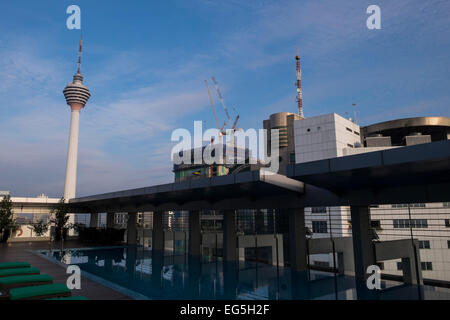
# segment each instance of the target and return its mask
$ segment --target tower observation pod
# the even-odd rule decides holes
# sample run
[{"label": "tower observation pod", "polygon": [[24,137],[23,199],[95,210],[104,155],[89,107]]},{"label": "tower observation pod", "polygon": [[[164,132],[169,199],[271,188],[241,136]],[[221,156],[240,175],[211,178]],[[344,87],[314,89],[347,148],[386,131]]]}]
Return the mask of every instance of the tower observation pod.
[{"label": "tower observation pod", "polygon": [[67,85],[63,91],[67,103],[71,108],[71,115],[70,130],[68,151],[67,158],[66,172],[64,192],[64,199],[67,201],[75,197],[76,191],[77,158],[78,150],[79,122],[81,108],[82,110],[90,97],[89,89],[83,84],[83,77],[81,73],[82,38],[80,38],[78,57],[78,66],[76,74],[73,77],[73,81]]}]

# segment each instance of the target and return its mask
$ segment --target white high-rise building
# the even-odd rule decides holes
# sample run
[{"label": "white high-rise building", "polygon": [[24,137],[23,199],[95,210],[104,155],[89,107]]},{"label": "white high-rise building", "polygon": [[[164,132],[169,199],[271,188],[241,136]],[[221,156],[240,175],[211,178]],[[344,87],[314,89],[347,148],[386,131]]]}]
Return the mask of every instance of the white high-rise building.
[{"label": "white high-rise building", "polygon": [[343,156],[343,148],[353,148],[361,145],[360,130],[359,126],[352,122],[334,113],[294,121],[295,158],[296,163],[300,163]]},{"label": "white high-rise building", "polygon": [[[436,140],[448,138],[444,131],[449,129],[450,119],[437,117],[402,119],[365,127],[363,133],[359,126],[351,121],[333,113],[294,121],[295,159],[297,163],[301,163],[344,156],[382,150],[420,143],[427,143]],[[411,226],[413,231],[413,237],[419,240],[419,248],[423,278],[450,281],[450,203],[428,203],[424,204],[384,205],[370,206],[371,226],[381,241],[404,239],[411,237]],[[352,237],[350,207],[325,207],[305,208],[306,225],[312,233],[312,238],[345,237]],[[380,263],[384,273],[396,275],[402,275],[400,259]],[[319,266],[333,266],[333,258],[331,254],[323,254],[310,256],[310,263]]]}]

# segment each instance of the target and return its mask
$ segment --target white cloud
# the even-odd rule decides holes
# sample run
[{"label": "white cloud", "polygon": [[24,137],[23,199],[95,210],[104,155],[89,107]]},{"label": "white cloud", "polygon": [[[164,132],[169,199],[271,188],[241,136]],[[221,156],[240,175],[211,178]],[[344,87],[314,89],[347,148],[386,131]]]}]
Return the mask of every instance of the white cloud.
[{"label": "white cloud", "polygon": [[[177,86],[173,78],[159,66],[160,74],[166,78],[156,84],[129,90],[122,90],[114,96],[97,96],[95,84],[102,81],[105,86],[117,81],[116,77],[94,79],[92,84],[86,79],[93,95],[81,116],[78,173],[78,195],[112,191],[117,189],[139,187],[173,180],[171,169],[170,155],[171,141],[155,141],[155,137],[162,132],[170,131],[186,116],[197,112],[208,106],[208,100],[200,79],[183,81],[183,86]],[[51,57],[46,58],[34,47],[24,45],[0,54],[4,68],[0,73],[0,83],[4,84],[0,91],[0,96],[6,105],[10,105],[15,109],[3,109],[0,119],[0,174],[2,178],[0,189],[10,190],[19,195],[36,195],[43,192],[53,196],[60,196],[63,188],[68,136],[70,119],[70,109],[65,103],[61,88],[72,78],[69,72],[62,81],[60,66],[54,65]],[[140,61],[133,59],[126,67],[117,69],[115,75],[120,78],[139,67]],[[194,61],[183,68],[179,68],[172,74],[190,76],[188,71],[201,67]],[[128,150],[118,157],[113,154],[110,146],[123,143]],[[143,142],[148,147],[146,151],[135,150],[135,145]],[[118,53],[117,61],[121,61],[122,54]]]},{"label": "white cloud", "polygon": [[[240,21],[226,32],[218,34],[208,51],[177,57],[179,53],[163,48],[159,52],[137,51],[118,51],[114,48],[91,47],[87,52],[101,56],[104,52],[106,59],[86,70],[86,82],[93,95],[81,117],[78,187],[80,195],[148,185],[171,181],[170,141],[162,141],[159,132],[167,133],[185,118],[206,110],[208,117],[212,118],[203,80],[211,75],[239,77],[241,73],[248,73],[279,65],[283,61],[292,61],[297,44],[301,54],[311,61],[320,61],[321,67],[339,63],[340,56],[347,56],[364,41],[383,41],[383,35],[395,33],[416,40],[431,33],[442,34],[442,43],[448,43],[449,1],[431,1],[416,3],[409,1],[379,1],[383,16],[381,33],[369,32],[365,26],[367,1],[265,1],[245,2],[234,0],[225,2],[205,1],[211,7],[219,7],[225,17],[234,10],[252,8],[251,19]],[[19,195],[35,195],[43,191],[54,195],[62,193],[70,116],[69,107],[65,105],[62,89],[71,80],[75,60],[59,60],[40,39],[30,39],[22,35],[16,37],[0,38],[0,98],[2,102],[0,120],[0,189],[11,189]],[[324,99],[353,92],[355,79],[363,79],[364,70],[356,70],[338,78],[327,78],[327,74],[305,79],[305,100],[320,105]],[[391,90],[398,88],[396,73],[404,79],[403,87],[413,86],[418,70],[404,66],[399,67],[388,65],[384,68],[377,66],[377,71],[371,73],[373,83],[378,83],[378,88],[372,92],[380,92],[380,83]],[[241,120],[261,124],[257,117],[266,118],[271,112],[295,110],[295,92],[293,88],[294,73],[286,82],[292,93],[267,102],[267,106],[258,106],[259,110],[252,119]],[[430,104],[439,104],[442,100],[421,100],[418,106],[392,107],[393,115],[402,116],[412,111],[419,114]],[[432,68],[422,65],[422,74],[429,80],[435,73],[437,64]],[[381,114],[368,109],[360,118],[374,121]],[[312,109],[326,112],[336,107],[323,105]],[[404,30],[412,25],[409,21],[417,23],[418,33]],[[221,85],[223,91],[234,86],[230,81]],[[115,154],[113,148],[121,143],[121,155]]]}]

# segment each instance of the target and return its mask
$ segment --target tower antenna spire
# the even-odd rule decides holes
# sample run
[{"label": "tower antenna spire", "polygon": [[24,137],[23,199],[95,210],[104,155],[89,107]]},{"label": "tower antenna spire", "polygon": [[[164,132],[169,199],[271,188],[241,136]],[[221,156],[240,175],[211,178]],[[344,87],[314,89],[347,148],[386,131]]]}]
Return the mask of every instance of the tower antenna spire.
[{"label": "tower antenna spire", "polygon": [[298,106],[299,116],[303,118],[304,118],[303,109],[302,90],[302,84],[301,86],[302,77],[300,59],[299,50],[297,46],[296,52],[297,50],[296,58],[295,56],[296,62],[296,76],[297,80],[296,82],[297,92],[297,96],[296,98]]},{"label": "tower antenna spire", "polygon": [[79,46],[78,58],[78,62],[77,73],[80,74],[81,74],[81,65],[82,49],[82,34],[81,32]]}]

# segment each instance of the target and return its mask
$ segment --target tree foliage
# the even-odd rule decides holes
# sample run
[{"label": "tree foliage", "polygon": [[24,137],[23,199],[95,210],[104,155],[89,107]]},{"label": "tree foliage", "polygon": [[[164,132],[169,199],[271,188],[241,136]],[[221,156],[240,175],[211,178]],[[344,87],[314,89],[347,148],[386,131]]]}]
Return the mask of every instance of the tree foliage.
[{"label": "tree foliage", "polygon": [[30,229],[39,237],[45,234],[48,230],[48,224],[46,223],[42,220],[40,220],[40,221],[36,223],[30,227],[28,228]]},{"label": "tree foliage", "polygon": [[0,232],[2,233],[6,231],[7,230],[15,231],[18,227],[16,223],[13,215],[12,206],[12,202],[9,195],[3,197],[3,199],[0,204]]},{"label": "tree foliage", "polygon": [[52,223],[54,223],[56,228],[61,229],[68,227],[69,213],[69,208],[67,204],[65,202],[64,198],[61,198],[61,199],[52,211],[52,213],[54,216],[51,220]]}]

